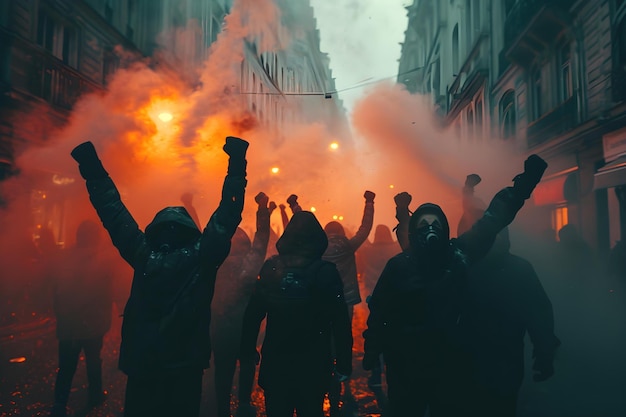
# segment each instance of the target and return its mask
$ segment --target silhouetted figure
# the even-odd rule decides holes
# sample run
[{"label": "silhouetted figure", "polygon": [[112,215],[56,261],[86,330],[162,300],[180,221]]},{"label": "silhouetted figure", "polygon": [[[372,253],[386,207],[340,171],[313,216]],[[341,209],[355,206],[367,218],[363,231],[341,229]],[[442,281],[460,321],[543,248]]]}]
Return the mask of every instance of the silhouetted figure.
[{"label": "silhouetted figure", "polygon": [[[292,416],[295,409],[299,417],[323,417],[323,402],[331,377],[346,379],[351,373],[351,360],[352,338],[347,307],[344,299],[341,278],[335,265],[320,259],[328,244],[326,234],[313,214],[304,210],[294,214],[277,244],[278,255],[267,260],[261,270],[255,291],[246,309],[243,327],[241,355],[251,361],[258,361],[256,343],[261,322],[267,317],[266,333],[263,343],[258,384],[264,391],[267,417]],[[333,368],[334,356],[337,364]]]},{"label": "silhouetted figure", "polygon": [[[328,240],[328,247],[322,257],[325,261],[331,262],[336,265],[342,280],[345,299],[347,304],[351,324],[353,318],[354,306],[362,301],[360,293],[356,264],[355,253],[368,237],[373,225],[375,193],[367,190],[364,194],[365,204],[361,224],[356,234],[352,237],[348,238],[342,225],[336,221],[331,221],[324,227]],[[351,391],[350,381],[346,380],[340,385],[335,378],[329,394],[332,415],[338,414],[342,397],[341,393],[343,390],[343,410],[344,414],[357,411],[357,404]]]},{"label": "silhouetted figure", "polygon": [[59,364],[55,387],[55,401],[51,416],[56,417],[65,416],[72,383],[81,350],[84,350],[89,388],[88,406],[93,407],[103,402],[102,375],[100,352],[103,344],[103,337],[111,328],[113,271],[108,259],[102,256],[100,245],[101,226],[91,221],[83,221],[78,227],[76,234],[76,245],[66,250],[55,271],[53,305],[56,318],[56,332],[59,343]]},{"label": "silhouetted figure", "polygon": [[[363,284],[366,295],[366,300],[368,303],[372,293],[387,262],[401,251],[398,243],[393,240],[391,231],[387,225],[377,225],[375,230],[373,243],[369,245],[363,245],[357,254],[361,271]],[[386,406],[386,395],[383,390],[382,385],[382,356],[379,362],[379,366],[373,368],[368,379],[368,386],[375,394],[380,407],[384,410]]]},{"label": "silhouetted figure", "polygon": [[208,368],[211,353],[210,334],[211,303],[217,270],[229,253],[231,240],[241,219],[246,181],[246,165],[245,154],[249,143],[237,138],[227,137],[224,151],[229,155],[228,172],[224,182],[220,204],[201,233],[184,207],[168,207],[158,212],[143,233],[122,202],[114,184],[103,167],[91,142],[83,143],[73,150],[72,155],[78,162],[81,175],[85,178],[91,201],[120,254],[135,269],[130,296],[124,311],[119,364],[121,370],[128,375],[125,399],[125,416],[199,416],[203,369]]},{"label": "silhouetted figure", "polygon": [[593,257],[591,249],[582,237],[574,225],[568,223],[558,231],[559,240],[558,249],[559,260],[567,281],[576,285],[589,285],[593,280]]},{"label": "silhouetted figure", "polygon": [[[214,357],[215,383],[218,417],[229,417],[231,394],[241,341],[241,331],[244,312],[255,286],[259,272],[264,262],[270,233],[270,214],[276,207],[274,202],[269,203],[267,195],[261,192],[254,198],[258,205],[256,216],[256,232],[252,243],[244,231],[238,227],[233,238],[230,253],[219,270],[215,290],[215,297],[212,307],[212,341]],[[239,396],[238,416],[256,416],[256,411],[250,404],[255,372],[255,363],[245,363],[240,361]]]},{"label": "silhouetted figure", "polygon": [[547,165],[540,157],[533,155],[526,160],[524,173],[515,177],[513,187],[507,187],[496,194],[483,217],[469,231],[450,241],[449,223],[440,207],[430,203],[422,204],[409,218],[408,205],[397,208],[399,215],[398,240],[409,244],[405,251],[390,260],[382,273],[369,303],[370,313],[364,335],[365,341],[364,368],[369,371],[378,365],[380,353],[384,355],[388,388],[390,416],[423,416],[428,408],[432,417],[461,417],[467,414],[467,393],[462,391],[469,373],[469,358],[462,346],[458,326],[462,316],[463,288],[469,266],[485,256],[498,233],[512,221],[541,178]]},{"label": "silhouetted figure", "polygon": [[[484,417],[515,417],[518,393],[524,376],[524,338],[527,330],[533,345],[534,369],[537,373],[532,377],[536,381],[543,381],[554,375],[553,362],[556,347],[560,344],[554,333],[554,321],[552,305],[531,264],[526,260],[511,254],[508,229],[504,228],[497,236],[487,256],[470,268],[465,295],[463,314],[460,325],[472,359],[472,374],[466,389],[472,404],[472,415]],[[464,218],[468,221],[458,228],[461,235],[470,229],[473,223],[482,217],[480,210],[472,201],[466,201],[472,193],[464,193]],[[465,188],[474,187],[478,182],[466,183]]]}]

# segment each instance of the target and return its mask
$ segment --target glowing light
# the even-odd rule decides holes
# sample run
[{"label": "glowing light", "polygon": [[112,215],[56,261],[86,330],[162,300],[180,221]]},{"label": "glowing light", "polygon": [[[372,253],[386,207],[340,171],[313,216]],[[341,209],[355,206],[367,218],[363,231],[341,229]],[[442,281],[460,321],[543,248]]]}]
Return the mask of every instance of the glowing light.
[{"label": "glowing light", "polygon": [[272,173],[275,174],[279,173],[280,169],[277,167],[272,167],[271,170]]},{"label": "glowing light", "polygon": [[339,148],[339,144],[337,142],[333,142],[330,144],[330,148],[333,150],[335,150]]},{"label": "glowing light", "polygon": [[345,218],[343,216],[339,216],[338,219],[339,220],[341,221]]},{"label": "glowing light", "polygon": [[171,113],[165,112],[163,112],[159,114],[158,117],[161,121],[166,123],[171,121],[173,119],[173,115]]},{"label": "glowing light", "polygon": [[392,184],[388,186],[390,187],[388,188],[393,189],[394,187],[394,185]]},{"label": "glowing light", "polygon": [[57,185],[64,185],[71,184],[75,182],[74,178],[59,176],[61,175],[54,174],[52,178],[52,182]]},{"label": "glowing light", "polygon": [[338,216],[337,215],[333,215],[333,220],[337,220],[338,218]]},{"label": "glowing light", "polygon": [[17,358],[12,358],[8,361],[11,363],[22,363],[26,361],[26,358],[24,357],[15,357]]},{"label": "glowing light", "polygon": [[315,211],[316,213],[316,208],[315,207],[311,207],[310,211],[314,213]]}]

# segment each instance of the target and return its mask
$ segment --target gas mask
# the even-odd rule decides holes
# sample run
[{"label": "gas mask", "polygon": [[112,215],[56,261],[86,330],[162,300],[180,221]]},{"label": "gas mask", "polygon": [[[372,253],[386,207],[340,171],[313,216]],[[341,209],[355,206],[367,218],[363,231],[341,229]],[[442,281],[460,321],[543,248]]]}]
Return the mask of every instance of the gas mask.
[{"label": "gas mask", "polygon": [[447,220],[445,216],[438,206],[427,203],[419,207],[411,218],[409,225],[409,240],[413,252],[421,258],[433,261],[439,258],[445,253],[449,238],[449,232]]},{"label": "gas mask", "polygon": [[438,221],[433,222],[433,223],[419,227],[416,231],[416,240],[418,250],[424,250],[430,253],[436,253],[445,246],[445,239],[441,225]]}]

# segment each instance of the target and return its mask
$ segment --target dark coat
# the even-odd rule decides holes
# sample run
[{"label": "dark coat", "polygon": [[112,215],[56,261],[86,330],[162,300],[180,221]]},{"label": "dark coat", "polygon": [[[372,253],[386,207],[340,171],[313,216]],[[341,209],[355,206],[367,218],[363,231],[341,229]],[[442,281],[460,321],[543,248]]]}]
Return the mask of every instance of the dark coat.
[{"label": "dark coat", "polygon": [[332,348],[334,343],[337,371],[348,376],[351,372],[352,338],[347,306],[344,300],[341,279],[334,264],[320,260],[327,244],[327,236],[311,212],[296,212],[277,243],[278,255],[268,259],[262,267],[256,289],[247,307],[244,319],[241,349],[243,355],[253,355],[261,321],[267,316],[267,327],[262,349],[262,357],[258,384],[265,389],[274,389],[291,384],[306,385],[306,390],[314,395],[325,392],[333,369],[333,359]]},{"label": "dark coat", "polygon": [[[442,259],[438,263],[427,257],[422,257],[410,247],[408,235],[409,225],[401,223],[398,228],[398,240],[403,246],[404,252],[389,260],[376,285],[369,304],[370,313],[364,334],[366,354],[378,355],[383,352],[386,361],[396,358],[418,362],[416,368],[423,368],[422,378],[430,378],[435,373],[446,378],[448,372],[456,372],[455,368],[462,359],[460,353],[460,333],[458,325],[461,320],[463,293],[466,282],[468,266],[483,258],[489,250],[498,232],[512,221],[525,201],[518,197],[511,188],[506,188],[496,195],[482,218],[477,221],[471,229],[455,239],[450,240]],[[437,214],[443,218],[445,235],[449,233],[448,222],[438,206],[426,203],[421,211]],[[419,208],[412,216],[418,219],[421,213]]]},{"label": "dark coat", "polygon": [[350,306],[360,303],[362,301],[360,293],[357,272],[355,253],[360,246],[365,242],[373,226],[374,207],[374,203],[366,203],[365,206],[361,224],[357,232],[352,238],[348,239],[345,235],[342,227],[338,233],[329,233],[327,230],[328,240],[328,246],[322,258],[326,261],[334,263],[337,267],[343,282],[346,303]]},{"label": "dark coat", "polygon": [[[159,212],[143,234],[122,202],[118,191],[110,178],[86,180],[91,201],[120,254],[135,269],[130,297],[125,307],[119,363],[120,369],[128,375],[144,375],[168,369],[193,368],[208,368],[211,351],[209,331],[211,317],[210,310],[217,270],[229,253],[231,238],[240,222],[246,182],[245,178],[227,176],[224,182],[220,205],[211,217],[202,234],[183,207],[169,207]],[[191,238],[183,247],[158,247],[154,239],[160,228],[168,222],[178,223]]]}]

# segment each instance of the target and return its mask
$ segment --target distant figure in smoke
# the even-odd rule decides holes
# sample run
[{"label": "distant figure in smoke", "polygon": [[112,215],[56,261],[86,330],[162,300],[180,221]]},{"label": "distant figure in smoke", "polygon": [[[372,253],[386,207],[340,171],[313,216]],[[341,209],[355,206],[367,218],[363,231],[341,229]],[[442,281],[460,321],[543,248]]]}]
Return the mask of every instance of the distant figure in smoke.
[{"label": "distant figure in smoke", "polygon": [[[372,244],[367,246],[364,245],[357,253],[362,272],[364,289],[367,295],[366,300],[369,304],[370,297],[381,274],[387,262],[394,256],[398,254],[401,250],[397,242],[393,240],[391,231],[387,225],[377,225],[374,236],[374,240]],[[373,368],[368,381],[368,387],[375,393],[380,406],[384,409],[386,402],[386,397],[382,389],[382,356],[378,366]]]},{"label": "distant figure in smoke", "polygon": [[[552,305],[531,264],[527,261],[509,252],[510,246],[508,228],[504,228],[497,236],[493,245],[486,257],[476,263],[469,271],[462,319],[460,325],[473,362],[473,372],[466,388],[472,401],[473,415],[484,417],[512,417],[516,416],[517,396],[524,376],[524,338],[527,330],[534,347],[534,381],[544,381],[554,375],[553,362],[556,347],[560,344],[554,333],[554,322]],[[459,236],[468,231],[473,223],[483,217],[479,207],[470,198],[474,187],[480,180],[475,173],[467,178],[464,192],[463,217],[469,220],[459,230]]]},{"label": "distant figure in smoke", "polygon": [[[339,271],[343,284],[345,300],[348,306],[348,310],[351,324],[353,318],[354,306],[362,301],[360,294],[356,264],[355,253],[368,237],[373,225],[375,192],[365,191],[364,196],[365,201],[363,217],[358,231],[352,238],[348,238],[342,225],[336,221],[331,221],[324,227],[328,240],[328,247],[322,257],[323,260],[334,263]],[[343,384],[343,413],[357,412],[357,404],[352,393],[349,379],[340,384],[335,377],[329,393],[329,399],[331,407],[331,414],[338,414]]]},{"label": "distant figure in smoke", "polygon": [[461,344],[459,324],[462,319],[462,293],[468,266],[483,258],[489,250],[497,234],[512,221],[541,178],[547,165],[540,157],[533,155],[526,160],[523,173],[515,177],[513,187],[507,187],[496,194],[485,213],[470,230],[451,240],[447,218],[440,207],[430,203],[423,204],[409,217],[408,205],[398,208],[399,220],[398,241],[408,243],[404,252],[391,259],[383,270],[369,303],[370,313],[364,334],[365,346],[363,365],[367,371],[379,365],[379,354],[383,354],[386,366],[390,416],[423,416],[428,408],[432,417],[458,417],[467,415],[468,405],[463,392],[468,374],[469,359]]},{"label": "distant figure in smoke", "polygon": [[[263,342],[258,383],[264,391],[267,417],[293,416],[294,409],[299,417],[323,417],[323,402],[332,376],[345,380],[351,374],[352,366],[351,360],[352,338],[347,306],[344,297],[341,278],[335,265],[320,259],[328,244],[324,231],[312,212],[301,211],[294,214],[277,244],[278,255],[267,260],[261,270],[255,291],[247,307],[244,318],[241,349],[242,361],[245,356],[250,361],[259,360],[256,343],[261,322],[267,317],[266,335]],[[333,346],[336,363],[333,368]]]},{"label": "distant figure in smoke", "polygon": [[[256,232],[252,243],[241,227],[235,232],[230,253],[219,270],[215,290],[215,299],[213,303],[212,340],[214,356],[215,384],[218,413],[218,417],[229,417],[231,393],[236,366],[240,356],[241,330],[245,309],[254,289],[259,272],[264,262],[270,234],[270,216],[276,206],[262,191],[254,198],[258,205],[256,216]],[[256,410],[250,404],[256,364],[240,361],[239,396],[238,416],[256,416]]]},{"label": "distant figure in smoke", "polygon": [[238,138],[228,137],[223,149],[230,156],[220,204],[201,233],[184,207],[168,207],[159,211],[143,233],[120,199],[120,195],[101,162],[91,141],[81,144],[72,151],[72,155],[79,164],[80,173],[85,178],[91,201],[115,245],[124,259],[135,269],[130,297],[124,310],[119,365],[121,370],[128,375],[125,400],[125,416],[168,416],[195,417],[199,414],[203,369],[208,368],[211,353],[210,336],[210,310],[217,270],[229,253],[231,240],[241,219],[246,181],[246,151],[249,143]]},{"label": "distant figure in smoke", "polygon": [[65,416],[73,379],[81,350],[85,353],[86,367],[89,386],[89,396],[88,405],[93,408],[104,401],[100,352],[103,344],[103,337],[109,331],[111,324],[113,291],[112,286],[114,273],[109,260],[104,258],[100,248],[101,226],[91,221],[83,221],[78,227],[76,234],[76,245],[66,250],[54,271],[53,305],[56,318],[56,332],[59,343],[59,366],[55,386],[55,401],[51,415],[53,417]]},{"label": "distant figure in smoke", "polygon": [[475,222],[482,217],[486,208],[485,203],[480,199],[474,195],[474,187],[479,184],[482,180],[477,174],[471,174],[466,177],[464,186],[462,189],[462,200],[463,212],[457,228],[457,236],[459,236],[466,231],[470,230]]},{"label": "distant figure in smoke", "polygon": [[565,278],[571,284],[578,287],[583,286],[588,286],[593,280],[594,264],[593,255],[591,249],[582,237],[574,225],[568,223],[558,231],[559,240],[558,247],[558,252],[560,264]]}]

